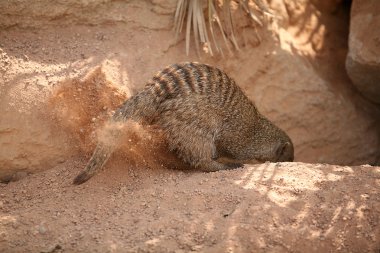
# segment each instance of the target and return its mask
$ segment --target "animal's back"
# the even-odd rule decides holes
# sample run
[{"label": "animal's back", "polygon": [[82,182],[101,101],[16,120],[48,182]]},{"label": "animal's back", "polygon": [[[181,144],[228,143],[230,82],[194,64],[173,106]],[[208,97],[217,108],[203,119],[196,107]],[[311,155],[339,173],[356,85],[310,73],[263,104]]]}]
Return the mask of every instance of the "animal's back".
[{"label": "animal's back", "polygon": [[[167,132],[168,140],[171,150],[176,150],[179,156],[184,160],[194,166],[198,166],[205,157],[202,152],[208,157],[209,153],[205,150],[213,150],[212,156],[217,158],[216,146],[221,140],[227,137],[238,145],[239,141],[245,136],[250,135],[253,129],[253,119],[257,117],[257,111],[253,104],[244,94],[231,78],[224,72],[217,68],[208,65],[196,63],[184,63],[171,65],[155,75],[152,80],[148,83],[147,88],[153,90],[158,98],[165,98],[159,102],[155,121]],[[219,147],[219,153],[226,153],[224,149],[229,147]],[[232,146],[232,142],[228,145]]]}]

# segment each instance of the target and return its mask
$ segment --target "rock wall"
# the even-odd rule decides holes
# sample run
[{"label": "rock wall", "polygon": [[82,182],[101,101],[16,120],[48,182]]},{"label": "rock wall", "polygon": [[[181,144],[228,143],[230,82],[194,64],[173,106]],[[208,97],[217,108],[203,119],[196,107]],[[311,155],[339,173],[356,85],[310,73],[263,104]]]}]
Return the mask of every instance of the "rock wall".
[{"label": "rock wall", "polygon": [[380,29],[380,2],[375,0],[367,1],[360,1],[354,0],[352,3],[349,40],[349,52],[347,56],[346,64],[347,72],[352,81],[360,92],[368,99],[376,103],[380,103],[380,33],[378,32]]},{"label": "rock wall", "polygon": [[96,25],[115,22],[129,23],[129,25],[135,24],[150,29],[167,29],[171,24],[171,16],[175,9],[176,4],[176,0],[151,0],[147,1],[131,0],[97,0],[93,1],[87,0],[80,0],[76,1],[72,0],[64,1],[34,0],[32,4],[27,0],[18,0],[9,5],[9,1],[0,1],[0,28],[20,27],[25,28],[39,28],[54,25],[72,25],[77,24]]},{"label": "rock wall", "polygon": [[[266,27],[259,30],[260,44],[248,19],[237,26],[240,36],[241,51],[225,58],[203,54],[200,59],[193,52],[186,57],[183,37],[178,43],[174,41],[171,23],[176,1],[67,1],[63,2],[39,1],[31,2],[22,0],[11,6],[0,3],[0,27],[7,28],[0,30],[1,65],[0,70],[4,78],[0,80],[0,145],[7,148],[0,150],[0,177],[8,178],[16,171],[30,172],[47,169],[73,155],[83,155],[87,141],[93,139],[95,130],[117,105],[85,92],[79,87],[71,94],[77,96],[72,100],[57,99],[53,110],[49,103],[64,83],[85,83],[90,89],[98,89],[117,97],[114,87],[127,97],[141,89],[152,75],[166,65],[182,61],[201,61],[220,67],[233,77],[255,103],[261,112],[289,133],[295,144],[296,161],[341,164],[374,163],[379,153],[379,112],[377,107],[366,101],[357,93],[345,72],[344,65],[347,49],[348,13],[337,3],[334,13],[317,8],[309,1],[276,0],[271,2],[271,8],[283,19],[271,22]],[[57,119],[55,108],[66,108],[65,114],[70,116]],[[78,107],[90,116],[83,120],[78,115]],[[87,79],[100,66],[99,78]],[[71,101],[83,101],[83,107],[71,106]]]}]

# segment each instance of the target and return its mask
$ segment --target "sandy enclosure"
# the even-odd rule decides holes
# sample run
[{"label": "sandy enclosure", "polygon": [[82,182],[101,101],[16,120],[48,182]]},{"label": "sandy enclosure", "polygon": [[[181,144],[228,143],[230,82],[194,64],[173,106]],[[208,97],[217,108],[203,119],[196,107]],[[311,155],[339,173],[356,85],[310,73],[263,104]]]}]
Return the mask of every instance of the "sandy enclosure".
[{"label": "sandy enclosure", "polygon": [[[379,155],[380,108],[361,97],[352,85],[344,69],[347,45],[349,11],[345,5],[316,1],[271,1],[271,6],[282,19],[258,30],[259,37],[246,19],[240,18],[237,23],[242,51],[226,58],[203,55],[199,59],[194,50],[186,57],[184,39],[175,42],[171,23],[176,1],[59,1],[37,0],[32,2],[21,0],[11,6],[0,0],[0,174],[0,221],[0,252],[312,252],[380,252],[380,178]],[[135,124],[126,124],[122,144],[101,172],[84,185],[72,186],[72,180],[85,165],[107,119],[124,100],[142,88],[147,80],[166,65],[183,61],[201,61],[219,67],[229,74],[255,103],[260,111],[288,133],[294,142],[296,163],[269,163],[249,165],[236,170],[208,173],[192,170],[167,151],[164,135],[155,126],[144,128]]]}]

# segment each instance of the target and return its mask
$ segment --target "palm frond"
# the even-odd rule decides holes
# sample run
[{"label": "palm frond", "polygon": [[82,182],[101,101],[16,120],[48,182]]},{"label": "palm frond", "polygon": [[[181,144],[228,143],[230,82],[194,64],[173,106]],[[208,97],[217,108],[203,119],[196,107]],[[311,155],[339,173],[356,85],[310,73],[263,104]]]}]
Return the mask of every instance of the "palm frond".
[{"label": "palm frond", "polygon": [[[222,47],[218,42],[217,30],[223,39],[225,46],[231,55],[233,51],[230,46],[236,50],[240,50],[233,17],[233,11],[231,7],[232,3],[240,5],[241,9],[259,26],[263,26],[262,20],[257,13],[269,16],[273,16],[266,4],[261,0],[178,0],[174,20],[174,28],[176,40],[179,38],[186,19],[186,32],[185,36],[186,44],[186,53],[188,56],[190,49],[190,40],[191,34],[194,38],[195,45],[198,56],[200,55],[200,43],[203,49],[212,55],[216,52],[224,56]],[[204,9],[207,9],[208,28],[206,24],[206,18],[204,14]],[[214,27],[215,22],[219,29],[215,30]],[[211,33],[212,43],[210,42],[209,32]]]}]

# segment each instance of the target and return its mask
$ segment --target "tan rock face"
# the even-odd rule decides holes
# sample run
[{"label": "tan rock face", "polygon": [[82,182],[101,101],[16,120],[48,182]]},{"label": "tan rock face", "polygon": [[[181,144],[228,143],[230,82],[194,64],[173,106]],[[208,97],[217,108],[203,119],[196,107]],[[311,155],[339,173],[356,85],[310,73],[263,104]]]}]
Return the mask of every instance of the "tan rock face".
[{"label": "tan rock face", "polygon": [[[0,178],[8,179],[16,171],[25,173],[48,169],[72,156],[81,156],[90,151],[97,131],[107,117],[122,99],[143,88],[145,82],[166,65],[183,61],[200,61],[219,67],[231,76],[255,103],[260,111],[289,134],[295,145],[295,161],[341,164],[353,164],[374,163],[379,153],[379,113],[377,107],[362,98],[351,84],[344,67],[347,48],[348,14],[338,7],[334,14],[320,12],[310,1],[272,1],[273,10],[283,18],[280,23],[260,30],[261,44],[257,46],[257,39],[254,29],[244,24],[238,29],[241,52],[225,58],[203,55],[200,60],[192,49],[190,56],[186,56],[184,41],[175,43],[170,21],[173,13],[173,1],[90,1],[68,1],[59,3],[40,0],[31,5],[29,1],[18,1],[16,5],[0,6],[0,26],[8,29],[0,29],[0,136]],[[142,160],[153,153],[139,153],[138,157]],[[22,11],[27,15],[21,18],[16,14]],[[93,71],[101,65],[101,72]],[[62,13],[66,13],[65,19],[60,19]],[[39,8],[42,3],[47,8]],[[122,166],[129,166],[127,161]]]},{"label": "tan rock face", "polygon": [[354,0],[352,4],[349,41],[349,51],[346,62],[347,73],[359,91],[368,99],[376,103],[380,103],[380,19],[380,2],[375,0],[369,1],[358,1]]},{"label": "tan rock face", "polygon": [[88,0],[80,0],[58,1],[52,2],[48,0],[35,0],[32,5],[28,0],[21,0],[10,4],[6,1],[0,1],[0,27],[5,28],[16,26],[26,28],[39,28],[48,26],[53,24],[60,25],[72,25],[76,24],[97,25],[107,23],[120,22],[140,24],[150,29],[166,29],[171,22],[171,16],[176,5],[176,0],[152,0],[148,1],[130,0],[123,1],[101,0],[90,1]]}]

